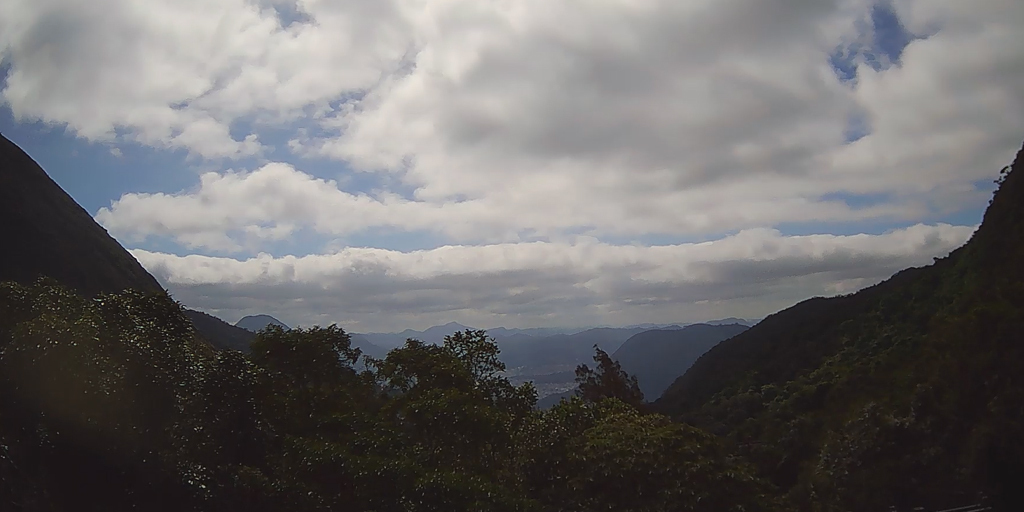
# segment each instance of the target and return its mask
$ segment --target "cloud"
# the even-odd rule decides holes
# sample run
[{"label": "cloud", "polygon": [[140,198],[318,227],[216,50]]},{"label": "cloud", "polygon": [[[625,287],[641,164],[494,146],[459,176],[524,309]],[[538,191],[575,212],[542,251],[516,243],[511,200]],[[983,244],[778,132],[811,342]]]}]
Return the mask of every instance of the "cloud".
[{"label": "cloud", "polygon": [[909,31],[924,37],[911,42],[903,52],[900,66],[877,71],[866,65],[858,66],[857,103],[863,107],[871,132],[869,136],[834,151],[829,173],[843,189],[855,192],[870,192],[884,189],[900,191],[904,195],[922,194],[933,202],[957,201],[953,196],[968,192],[970,180],[991,178],[992,171],[1009,163],[1024,134],[1024,41],[1020,30],[1024,25],[1024,3],[997,0],[969,5],[957,2],[894,2],[897,12]]},{"label": "cloud", "polygon": [[[870,2],[865,0],[726,2],[622,1],[581,5],[549,0],[485,3],[458,0],[447,2],[301,2],[296,7],[308,21],[283,26],[274,10],[228,1],[211,3],[204,17],[239,13],[226,24],[203,23],[187,32],[170,23],[172,34],[221,43],[212,58],[204,46],[183,43],[191,71],[180,75],[199,77],[193,93],[157,98],[187,103],[180,114],[208,116],[168,142],[210,154],[228,154],[200,147],[226,138],[229,122],[242,116],[303,117],[308,124],[286,145],[298,153],[338,159],[336,178],[354,170],[388,175],[391,185],[377,191],[353,191],[302,171],[283,173],[275,164],[244,174],[205,175],[197,193],[127,195],[97,216],[109,229],[140,239],[159,233],[196,248],[244,250],[304,228],[336,236],[380,227],[438,232],[455,243],[550,239],[572,232],[596,236],[697,235],[803,222],[838,223],[868,220],[904,225],[983,205],[986,193],[975,188],[1011,159],[1024,130],[1024,46],[1018,31],[1024,22],[1024,5],[1000,0],[983,0],[967,6],[933,1]],[[878,42],[883,28],[910,42],[895,61]],[[843,80],[829,62],[838,51],[852,64],[853,80]],[[899,27],[872,27],[873,9],[889,8]],[[14,106],[20,102],[21,78],[10,82],[6,93]],[[849,143],[851,120],[859,119],[867,135]],[[288,193],[277,196],[261,184],[273,175]],[[346,215],[328,215],[317,203],[337,206]],[[257,152],[260,139],[251,134],[243,142]],[[228,193],[227,185],[237,184],[253,195]],[[196,215],[178,213],[203,198]]]},{"label": "cloud", "polygon": [[[1009,0],[916,0],[626,1],[581,4],[559,0],[499,2],[403,0],[314,1],[178,0],[105,0],[90,3],[24,0],[10,2],[0,26],[0,53],[11,68],[2,95],[16,116],[66,124],[80,136],[100,141],[121,136],[156,147],[179,148],[210,158],[260,154],[263,128],[311,124],[312,135],[294,137],[289,146],[299,152],[328,155],[361,169],[393,172],[423,200],[480,199],[492,207],[522,212],[553,204],[563,205],[558,213],[598,222],[653,208],[678,231],[729,230],[789,219],[791,208],[816,207],[829,192],[893,195],[878,215],[917,219],[939,198],[964,189],[1007,161],[1023,131],[1021,26],[1024,7]],[[917,37],[895,66],[872,43],[871,9],[890,4],[900,22]],[[841,81],[829,64],[835,49],[859,47],[860,63],[854,83]],[[865,116],[872,133],[856,144],[846,146],[849,118]],[[907,211],[896,204],[921,203]],[[870,59],[885,61],[873,70]],[[849,216],[833,210],[828,218]]]},{"label": "cloud", "polygon": [[459,218],[474,218],[479,224],[491,219],[488,229],[501,228],[495,214],[488,215],[473,203],[449,204],[433,204],[409,201],[395,194],[383,192],[375,196],[364,193],[350,193],[339,189],[337,181],[321,179],[299,171],[286,163],[269,163],[252,172],[205,173],[196,190],[175,194],[126,194],[107,208],[100,208],[95,219],[113,233],[130,240],[144,240],[148,237],[169,236],[188,247],[229,251],[237,251],[266,240],[281,240],[294,234],[297,229],[309,228],[324,234],[340,236],[375,227],[397,227],[408,230],[428,229],[460,234]]},{"label": "cloud", "polygon": [[[296,141],[316,151],[368,170],[394,173],[416,188],[416,198],[431,201],[468,197],[509,213],[544,212],[577,225],[619,225],[620,231],[714,232],[807,219],[841,221],[872,217],[899,222],[981,204],[984,198],[973,187],[1011,159],[1024,130],[1022,16],[1024,4],[995,0],[963,8],[936,1],[901,2],[895,9],[918,36],[895,63],[885,62],[875,70],[862,48],[853,82],[841,80],[828,63],[831,52],[861,39],[874,2],[608,2],[577,11],[564,2],[518,2],[505,9],[468,9],[458,1],[435,6],[421,19],[420,49],[410,73],[393,76],[359,100],[324,116],[322,124],[335,135],[320,141]],[[875,208],[863,212],[824,200],[837,194],[878,198]],[[847,140],[851,117],[863,117],[869,133],[851,145]]]},{"label": "cloud", "polygon": [[[306,228],[327,236],[342,236],[378,228],[392,228],[402,231],[428,231],[452,240],[485,241],[517,241],[527,234],[556,237],[572,231],[600,234],[683,234],[710,228],[722,228],[721,224],[705,224],[706,209],[713,206],[712,198],[701,197],[701,190],[684,191],[675,196],[680,204],[650,200],[646,205],[609,202],[579,208],[568,200],[520,210],[513,204],[502,206],[482,198],[453,201],[411,200],[386,190],[369,193],[344,191],[338,181],[321,179],[298,170],[286,163],[274,162],[250,172],[203,173],[197,188],[175,194],[157,193],[129,193],[98,211],[95,219],[116,236],[139,243],[150,237],[170,237],[187,247],[233,252],[259,247],[260,242],[285,239]],[[774,203],[745,205],[741,214],[749,219],[740,225],[801,220],[809,216],[819,220],[849,220],[886,214],[903,215],[913,210],[913,205],[897,208],[886,205],[855,210],[838,201],[780,200]],[[733,201],[756,200],[756,189],[730,186]],[[576,186],[567,183],[561,194],[571,198]]]},{"label": "cloud", "polygon": [[612,245],[582,236],[573,242],[542,242],[440,247],[428,250],[404,252],[369,248],[349,248],[330,254],[276,257],[261,254],[248,260],[195,255],[179,256],[142,250],[131,251],[169,290],[188,305],[211,310],[229,319],[249,314],[271,312],[290,324],[310,325],[336,322],[359,332],[420,327],[454,320],[477,326],[585,325],[706,320],[718,316],[762,316],[812,295],[846,293],[878,281],[907,266],[925,264],[967,241],[974,227],[939,225],[917,225],[880,235],[833,235],[785,236],[773,229],[753,229],[711,242],[662,246]]},{"label": "cloud", "polygon": [[[192,189],[123,194],[95,217],[197,306],[233,312],[258,311],[281,300],[295,321],[347,318],[359,325],[417,324],[460,315],[463,322],[546,323],[562,311],[577,320],[609,323],[725,311],[756,316],[814,293],[843,293],[946,250],[969,229],[936,224],[954,213],[977,212],[989,194],[980,186],[1011,160],[1024,132],[1024,3],[1010,0],[611,0],[602,2],[433,0],[109,0],[87,3],[52,0],[7,0],[0,24],[0,60],[8,71],[1,97],[17,118],[55,123],[88,140],[188,151],[204,172]],[[352,248],[329,254],[243,259],[311,231],[322,247],[344,247],[356,234],[428,235],[431,251],[421,253]],[[866,223],[902,229],[883,236],[798,238],[784,235],[796,225],[801,232],[856,231]],[[704,256],[705,246],[621,246],[613,240],[719,238],[708,247],[734,251]],[[189,250],[232,255],[242,259],[169,256],[169,240]],[[249,274],[263,265],[290,278]],[[221,158],[259,157],[227,169]],[[588,257],[607,266],[595,271]]]},{"label": "cloud", "polygon": [[75,134],[90,140],[110,140],[121,137],[158,148],[180,148],[206,158],[237,157],[258,154],[262,149],[257,133],[231,134],[238,119],[280,120],[301,115],[305,108],[324,104],[344,93],[371,86],[405,50],[404,28],[388,2],[361,0],[342,2],[301,2],[294,5],[310,22],[284,25],[274,4],[235,0],[99,0],[95,2],[71,2],[55,0],[6,1],[0,28],[0,56],[10,67],[2,95],[16,117],[67,125]]}]

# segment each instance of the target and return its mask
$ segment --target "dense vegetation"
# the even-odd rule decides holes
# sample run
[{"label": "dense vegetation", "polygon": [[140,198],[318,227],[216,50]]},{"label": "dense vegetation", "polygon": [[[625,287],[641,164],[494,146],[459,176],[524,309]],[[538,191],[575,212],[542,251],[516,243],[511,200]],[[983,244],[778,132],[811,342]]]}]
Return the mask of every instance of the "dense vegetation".
[{"label": "dense vegetation", "polygon": [[202,338],[211,344],[214,348],[235,350],[245,353],[249,353],[251,344],[255,338],[255,332],[228,323],[214,316],[196,310],[184,309],[183,312],[193,325]]},{"label": "dense vegetation", "polygon": [[711,435],[656,415],[647,415],[615,399],[572,400],[547,411],[535,410],[536,396],[530,384],[514,387],[503,378],[495,344],[481,331],[458,332],[437,346],[412,340],[358,372],[353,364],[359,356],[346,333],[335,327],[285,331],[273,326],[258,334],[249,357],[237,351],[216,352],[198,339],[182,308],[164,293],[123,292],[85,299],[50,281],[32,285],[0,284],[0,501],[7,509],[36,511],[205,510],[299,511],[564,510],[768,510],[769,491]]},{"label": "dense vegetation", "polygon": [[[10,140],[0,134],[0,219],[0,237],[5,243],[0,251],[0,282],[11,281],[30,284],[40,277],[49,277],[87,297],[130,289],[155,293],[163,289],[151,274],[55,182],[46,173],[34,160]],[[249,332],[226,323],[218,318],[193,310],[186,311],[202,338],[216,347],[246,351],[254,336]]]},{"label": "dense vegetation", "polygon": [[622,343],[618,333],[594,331],[605,338],[573,338],[568,354],[577,359],[583,346],[597,348],[594,367],[577,367],[578,397],[540,411],[532,385],[513,386],[504,376],[497,345],[482,331],[458,331],[437,344],[410,340],[379,358],[365,359],[355,345],[374,346],[335,327],[288,330],[273,326],[231,345],[251,351],[215,350],[210,344],[235,327],[182,308],[24,154],[5,139],[0,140],[0,202],[10,213],[6,239],[24,242],[4,252],[0,272],[0,288],[0,510],[41,511],[431,511],[436,510],[583,511],[875,511],[949,507],[989,497],[997,510],[1024,511],[1024,342],[1024,150],[999,179],[1000,186],[978,232],[966,246],[926,268],[905,270],[884,283],[850,296],[812,299],[773,316],[708,351],[652,406],[644,403],[640,385],[603,348]]},{"label": "dense vegetation", "polygon": [[883,510],[890,506],[940,506],[973,502],[985,494],[1004,510],[1024,510],[1020,485],[1024,472],[1024,227],[1024,151],[1020,152],[1011,172],[1005,168],[983,223],[968,244],[930,266],[901,272],[886,282],[853,295],[829,299],[813,299],[765,319],[760,324],[710,350],[662,396],[655,409],[725,437],[801,510]]}]

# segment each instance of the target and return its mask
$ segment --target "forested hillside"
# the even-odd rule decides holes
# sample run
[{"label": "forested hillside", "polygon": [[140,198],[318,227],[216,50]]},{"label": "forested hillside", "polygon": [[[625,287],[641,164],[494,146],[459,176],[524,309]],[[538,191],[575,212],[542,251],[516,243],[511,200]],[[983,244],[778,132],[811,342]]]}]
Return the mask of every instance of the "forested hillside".
[{"label": "forested hillside", "polygon": [[744,333],[719,345],[703,356],[658,400],[657,410],[726,437],[789,497],[807,510],[883,510],[888,506],[935,506],[971,501],[981,494],[997,497],[1006,510],[1024,510],[1019,484],[1024,471],[1024,189],[1024,149],[1011,168],[1004,169],[983,223],[968,244],[930,266],[904,271],[883,283],[847,297],[812,299],[771,316]]},{"label": "forested hillside", "polygon": [[198,333],[211,344],[214,348],[221,349],[237,350],[244,353],[249,353],[251,344],[255,337],[255,333],[246,329],[232,325],[214,316],[199,311],[183,309],[185,316],[192,322]]},{"label": "forested hillside", "polygon": [[755,477],[747,466],[729,455],[714,436],[656,415],[645,415],[617,400],[570,401],[543,412],[533,410],[537,395],[529,384],[516,387],[501,377],[496,345],[481,331],[458,332],[439,345],[411,341],[358,372],[353,364],[359,356],[348,335],[336,327],[287,330],[272,326],[257,335],[249,357],[235,351],[213,352],[198,340],[182,309],[164,293],[125,292],[86,300],[60,286],[0,284],[0,504],[23,511],[322,511],[351,510],[406,511],[505,510],[742,511],[773,510],[770,488]]}]

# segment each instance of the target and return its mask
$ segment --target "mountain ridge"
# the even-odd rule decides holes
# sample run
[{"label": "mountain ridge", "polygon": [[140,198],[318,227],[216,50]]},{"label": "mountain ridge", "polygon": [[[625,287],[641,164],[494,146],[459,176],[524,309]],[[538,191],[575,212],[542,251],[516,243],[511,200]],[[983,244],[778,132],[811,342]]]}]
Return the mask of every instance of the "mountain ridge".
[{"label": "mountain ridge", "polygon": [[761,323],[709,350],[653,404],[656,411],[726,437],[778,487],[797,503],[826,499],[852,510],[923,507],[946,508],[955,503],[973,503],[981,496],[994,496],[1000,510],[1024,510],[1017,478],[1024,473],[1024,344],[1024,209],[1024,147],[1003,171],[982,223],[966,244],[928,266],[905,269],[883,282],[853,294],[829,298],[815,297],[765,318]]},{"label": "mountain ridge", "polygon": [[646,400],[652,402],[659,398],[675,379],[684,374],[700,356],[722,341],[733,337],[747,330],[747,326],[735,324],[693,324],[680,329],[643,331],[629,338],[612,354],[612,358],[618,361],[627,373],[636,377]]},{"label": "mountain ridge", "polygon": [[[166,293],[162,285],[115,239],[19,146],[0,133],[0,219],[0,240],[18,241],[7,245],[0,253],[0,282],[7,281],[30,284],[41,278],[51,279],[87,297],[133,289],[141,292]],[[247,351],[251,336],[220,319],[185,307],[185,314],[193,323],[199,336],[214,348]]]},{"label": "mountain ridge", "polygon": [[12,281],[28,284],[43,276],[51,278],[87,296],[118,292],[128,289],[150,292],[164,291],[158,281],[72,198],[22,149],[4,136],[0,134],[0,215],[5,220],[0,225],[0,239],[18,242],[9,244],[0,254],[0,281]]}]

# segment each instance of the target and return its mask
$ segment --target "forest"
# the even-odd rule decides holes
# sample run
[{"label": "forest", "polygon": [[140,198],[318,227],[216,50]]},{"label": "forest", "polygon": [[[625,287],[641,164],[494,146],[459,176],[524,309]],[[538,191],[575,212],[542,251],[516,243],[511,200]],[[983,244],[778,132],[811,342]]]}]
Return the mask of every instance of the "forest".
[{"label": "forest", "polygon": [[84,295],[55,278],[0,283],[0,509],[22,511],[478,511],[843,511],[938,510],[980,503],[997,511],[1024,511],[1020,484],[1024,468],[1024,174],[1021,151],[1013,167],[1005,168],[980,228],[966,245],[926,267],[906,270],[856,294],[808,300],[769,317],[708,350],[655,402],[646,402],[636,379],[596,345],[593,365],[576,368],[577,395],[548,409],[539,409],[533,384],[514,385],[504,376],[497,343],[482,330],[455,331],[438,344],[411,339],[379,358],[362,355],[349,334],[335,325],[291,330],[271,325],[257,334],[247,353],[214,347],[198,333],[185,308],[163,290],[137,289]]},{"label": "forest", "polygon": [[412,340],[358,372],[353,365],[361,354],[350,346],[350,336],[337,327],[289,330],[271,327],[258,334],[249,357],[235,351],[215,352],[198,340],[180,305],[163,293],[128,291],[87,300],[55,283],[43,281],[31,286],[8,283],[0,287],[0,448],[0,495],[11,510],[109,511],[118,510],[250,510],[255,511],[398,510],[772,510],[775,503],[771,488],[716,437],[616,399],[595,396],[567,401],[547,411],[535,410],[536,396],[530,383],[514,387],[501,377],[496,345],[481,331],[456,332],[438,346]]}]

